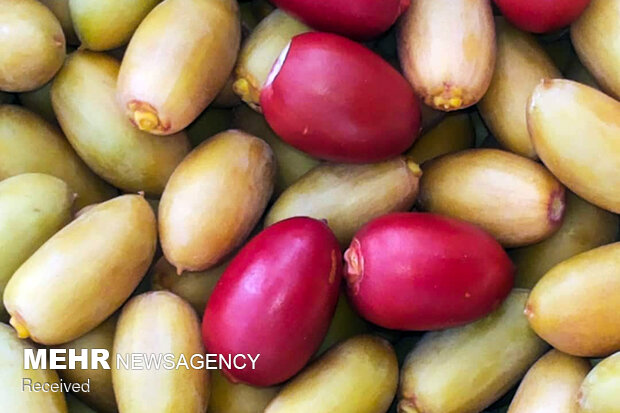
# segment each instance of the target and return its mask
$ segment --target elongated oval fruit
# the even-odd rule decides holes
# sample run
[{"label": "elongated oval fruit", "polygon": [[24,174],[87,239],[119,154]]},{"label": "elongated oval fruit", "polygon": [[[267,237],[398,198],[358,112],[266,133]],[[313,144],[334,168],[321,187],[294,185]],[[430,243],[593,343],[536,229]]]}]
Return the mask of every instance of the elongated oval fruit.
[{"label": "elongated oval fruit", "polygon": [[135,195],[124,195],[98,205],[76,219],[53,236],[26,261],[13,275],[4,292],[4,304],[11,317],[11,323],[21,338],[29,337],[35,342],[48,345],[66,343],[92,330],[121,306],[138,284],[146,272],[154,255],[157,236],[155,218],[150,206],[142,197]]},{"label": "elongated oval fruit", "polygon": [[166,0],[153,9],[142,22],[132,37],[123,59],[118,79],[118,102],[130,120],[140,129],[156,135],[169,135],[184,129],[207,107],[225,85],[234,66],[240,42],[239,12],[237,2],[233,0]]},{"label": "elongated oval fruit", "polygon": [[620,394],[618,390],[620,387],[620,351],[613,355],[608,357],[595,366],[582,383],[579,393],[579,413],[620,413]]},{"label": "elongated oval fruit", "polygon": [[277,167],[274,190],[274,194],[279,194],[295,182],[308,171],[319,164],[318,160],[297,149],[285,142],[273,132],[263,117],[258,113],[252,110],[246,105],[241,105],[234,109],[233,127],[237,128],[255,136],[259,137],[268,143],[272,149],[277,163]]},{"label": "elongated oval fruit", "polygon": [[593,0],[581,16],[571,27],[571,40],[580,59],[604,89],[617,99],[620,99],[620,78],[618,72],[620,65],[620,46],[617,40],[620,36],[620,28],[618,24],[620,17],[620,0]]},{"label": "elongated oval fruit", "polygon": [[535,286],[528,301],[526,312],[531,325],[538,335],[559,350],[572,355],[588,357],[606,356],[620,348],[620,325],[615,317],[609,315],[620,313],[620,241],[575,256],[553,267]]},{"label": "elongated oval fruit", "polygon": [[508,257],[499,244],[487,233],[468,223],[434,214],[412,213],[394,213],[377,218],[364,226],[355,236],[344,256],[346,263],[345,275],[352,304],[364,318],[383,327],[400,330],[422,330],[441,329],[467,323],[482,317],[496,309],[512,289],[514,269]]},{"label": "elongated oval fruit", "polygon": [[135,30],[144,18],[161,0],[143,0],[139,1],[127,0],[109,0],[105,1],[91,0],[69,0],[70,11],[75,31],[81,42],[81,47],[95,51],[101,51],[113,49],[127,44]]},{"label": "elongated oval fruit", "polygon": [[368,49],[350,40],[336,35],[324,33],[306,33],[295,37],[278,58],[261,93],[260,103],[268,123],[280,137],[293,146],[316,157],[338,162],[370,162],[384,160],[402,153],[413,143],[420,129],[420,108],[413,91],[404,78],[386,62]]},{"label": "elongated oval fruit", "polygon": [[523,30],[535,33],[542,33],[549,32],[560,29],[569,25],[577,19],[588,5],[591,0],[573,0],[569,1],[561,0],[493,0],[504,16],[516,26]]},{"label": "elongated oval fruit", "polygon": [[0,323],[0,363],[1,367],[0,374],[0,411],[9,412],[67,413],[67,407],[63,393],[59,391],[24,391],[22,383],[47,383],[60,386],[60,381],[55,370],[38,368],[34,369],[24,369],[23,361],[25,350],[36,351],[35,347],[27,342],[18,338],[12,328],[4,323]]},{"label": "elongated oval fruit", "polygon": [[[114,340],[114,356],[128,360],[135,353],[162,354],[174,354],[173,364],[179,363],[185,358],[187,366],[195,353],[204,356],[204,350],[201,342],[199,321],[192,307],[182,299],[168,291],[158,291],[145,293],[135,297],[126,304],[119,319]],[[112,376],[114,391],[120,412],[145,413],[162,412],[206,412],[210,390],[210,382],[208,372],[205,368],[183,367],[168,369],[152,365],[141,370],[127,368],[122,364],[112,366]],[[199,367],[197,359],[192,365]]]},{"label": "elongated oval fruit", "polygon": [[402,68],[405,75],[417,93],[427,105],[440,110],[449,111],[461,109],[477,103],[487,90],[492,77],[495,61],[495,31],[491,6],[489,0],[415,0],[411,5],[400,22],[398,38],[398,51]]},{"label": "elongated oval fruit", "polygon": [[232,383],[221,373],[216,370],[211,373],[211,392],[208,409],[207,413],[251,413],[264,412],[265,408],[281,389],[277,386],[267,387],[259,387],[251,386],[241,383]]},{"label": "elongated oval fruit", "polygon": [[176,267],[179,274],[183,271],[201,271],[216,265],[228,254],[243,242],[258,221],[272,193],[275,170],[274,156],[268,145],[260,139],[236,130],[231,130],[219,134],[205,142],[191,152],[173,173],[162,196],[159,208],[159,226],[162,248],[167,260]]},{"label": "elongated oval fruit", "polygon": [[[223,368],[229,379],[254,385],[267,386],[285,381],[297,373],[303,367],[318,348],[326,333],[338,299],[341,273],[341,255],[337,240],[325,224],[312,218],[296,217],[276,224],[264,230],[247,244],[233,259],[219,281],[208,302],[203,320],[203,338],[208,351],[226,356],[239,353],[255,355],[260,354],[252,369]],[[295,326],[296,334],[290,335],[291,326]]]},{"label": "elongated oval fruit", "polygon": [[260,93],[272,67],[279,56],[293,37],[299,34],[311,31],[309,27],[280,9],[276,9],[262,21],[244,42],[239,54],[234,72],[235,81],[232,88],[250,107],[260,112]]},{"label": "elongated oval fruit", "polygon": [[317,30],[336,33],[359,40],[370,39],[378,36],[386,31],[395,23],[397,19],[409,5],[410,0],[384,0],[380,1],[368,0],[349,1],[345,0],[334,0],[327,2],[317,2],[313,0],[273,0],[274,5],[296,16]]},{"label": "elongated oval fruit", "polygon": [[163,256],[157,262],[153,268],[152,281],[152,288],[155,290],[167,290],[179,296],[184,299],[192,305],[198,314],[203,314],[208,300],[214,289],[219,279],[227,267],[228,262],[223,263],[206,271],[194,272],[185,272],[180,275],[177,274],[176,268],[169,263]]},{"label": "elongated oval fruit", "polygon": [[78,45],[80,42],[75,33],[69,7],[69,0],[38,0],[49,8],[56,17],[61,25],[68,45]]},{"label": "elongated oval fruit", "polygon": [[534,90],[529,102],[527,115],[528,127],[533,144],[539,157],[554,175],[571,190],[584,199],[600,207],[616,213],[620,213],[620,128],[620,103],[599,91],[573,81],[557,79],[542,81]]},{"label": "elongated oval fruit", "polygon": [[517,269],[515,283],[516,287],[531,288],[555,265],[578,254],[612,242],[617,238],[619,224],[619,216],[599,208],[583,200],[571,192],[567,192],[565,217],[559,230],[549,238],[541,242],[528,246],[511,250],[509,254]]},{"label": "elongated oval fruit", "polygon": [[407,153],[407,157],[413,161],[419,164],[445,154],[468,149],[474,146],[475,138],[474,128],[469,114],[465,113],[453,113],[444,118],[440,123],[430,129],[418,138],[411,149]]},{"label": "elongated oval fruit", "polygon": [[562,353],[556,350],[551,350],[537,361],[528,371],[521,383],[508,409],[508,413],[546,413],[551,412],[578,413],[577,398],[579,387],[591,368],[589,361]]},{"label": "elongated oval fruit", "polygon": [[116,193],[114,189],[106,184],[91,171],[76,154],[59,131],[38,116],[18,106],[2,105],[0,109],[0,180],[23,173],[34,172],[48,174],[61,179],[69,185],[72,191],[77,192],[76,208],[103,201],[112,197]]},{"label": "elongated oval fruit", "polygon": [[515,289],[508,297],[500,308],[485,318],[476,322],[459,328],[427,333],[407,357],[401,372],[398,413],[478,413],[499,398],[523,376],[527,370],[546,350],[547,346],[530,328],[523,312],[528,293],[527,290]]},{"label": "elongated oval fruit", "polygon": [[[90,368],[90,358],[87,363],[83,364],[77,361],[74,369],[59,369],[58,373],[65,382],[82,384],[90,380],[90,391],[74,393],[80,398],[89,405],[95,408],[102,413],[113,413],[117,412],[117,408],[112,383],[112,375],[111,370],[105,369],[100,365],[95,369]],[[53,346],[54,348],[68,350],[74,349],[79,356],[83,350],[89,352],[94,349],[104,349],[108,351],[110,356],[108,360],[108,364],[116,363],[113,352],[113,343],[118,317],[113,315],[93,330],[75,340],[62,345]]]},{"label": "elongated oval fruit", "polygon": [[307,216],[319,219],[325,219],[342,246],[347,246],[359,228],[374,218],[387,213],[408,210],[413,206],[418,190],[418,183],[422,173],[417,164],[401,156],[390,160],[378,163],[358,165],[342,164],[324,164],[316,167],[302,177],[285,191],[276,201],[265,218],[265,226],[296,216]]},{"label": "elongated oval fruit", "polygon": [[496,18],[497,42],[497,57],[495,69],[490,86],[478,106],[481,115],[494,137],[507,149],[520,155],[532,158],[537,158],[527,129],[526,110],[527,103],[533,89],[544,78],[558,78],[562,75],[534,37],[515,28],[502,18]]},{"label": "elongated oval fruit", "polygon": [[491,233],[502,245],[513,247],[526,245],[538,242],[552,235],[562,224],[565,206],[565,189],[561,183],[541,165],[533,161],[508,152],[494,149],[474,149],[447,155],[423,165],[424,173],[420,182],[420,191],[417,204],[424,210],[454,217],[476,224]]},{"label": "elongated oval fruit", "polygon": [[11,92],[21,92],[39,88],[49,81],[60,68],[65,57],[65,37],[60,24],[52,12],[38,1],[32,0],[0,0],[0,9],[2,13],[0,17],[0,90]]},{"label": "elongated oval fruit", "polygon": [[265,413],[309,412],[382,413],[387,411],[397,390],[398,380],[398,366],[396,356],[392,347],[387,341],[373,336],[364,335],[354,337],[342,343],[331,350],[287,384],[265,409]]},{"label": "elongated oval fruit", "polygon": [[160,195],[173,171],[189,151],[190,146],[186,134],[182,132],[165,138],[154,136],[133,127],[116,103],[116,81],[120,65],[115,59],[102,53],[80,51],[71,55],[54,81],[51,93],[53,106],[59,122],[69,141],[80,156],[96,173],[107,181],[128,192],[143,191],[151,195]]},{"label": "elongated oval fruit", "polygon": [[[4,293],[4,288],[15,271],[46,241],[71,220],[74,196],[67,184],[57,178],[43,174],[31,173],[16,176],[0,181],[0,294]],[[0,303],[0,314],[4,314],[4,307]]]}]

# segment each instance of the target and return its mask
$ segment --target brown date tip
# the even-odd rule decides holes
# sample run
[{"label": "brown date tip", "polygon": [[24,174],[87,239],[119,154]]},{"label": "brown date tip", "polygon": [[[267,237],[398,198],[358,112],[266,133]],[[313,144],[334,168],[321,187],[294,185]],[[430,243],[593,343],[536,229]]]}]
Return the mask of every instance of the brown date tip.
[{"label": "brown date tip", "polygon": [[170,124],[166,124],[159,118],[157,110],[151,105],[145,102],[134,100],[128,103],[127,108],[129,112],[129,118],[132,124],[142,131],[153,133],[158,132],[160,133],[165,132],[170,129]]},{"label": "brown date tip", "polygon": [[545,78],[540,81],[540,86],[544,88],[551,88],[553,84],[553,79],[547,78]]},{"label": "brown date tip", "polygon": [[30,333],[27,328],[21,317],[18,313],[17,313],[11,316],[9,323],[16,331],[18,338],[22,339],[26,339],[30,337]]},{"label": "brown date tip", "polygon": [[421,177],[423,173],[419,165],[412,158],[406,157],[406,163],[408,168],[415,177]]},{"label": "brown date tip", "polygon": [[557,224],[561,223],[563,218],[566,207],[565,198],[565,191],[562,189],[560,189],[552,192],[548,206],[548,218],[553,224]]},{"label": "brown date tip", "polygon": [[427,105],[439,110],[448,111],[454,111],[468,106],[471,104],[470,99],[462,87],[456,86],[449,83],[444,83],[443,87],[426,97],[425,102]]},{"label": "brown date tip", "polygon": [[344,252],[345,266],[345,272],[344,276],[351,291],[355,295],[359,292],[360,284],[364,275],[364,261],[361,249],[361,243],[356,239],[353,240],[349,248]]},{"label": "brown date tip", "polygon": [[531,304],[528,303],[525,308],[524,311],[524,315],[529,319],[527,320],[532,320],[534,317],[535,316],[534,311],[531,305]]},{"label": "brown date tip", "polygon": [[417,407],[415,401],[415,397],[414,397],[410,399],[402,399],[398,404],[397,409],[398,413],[423,413]]}]

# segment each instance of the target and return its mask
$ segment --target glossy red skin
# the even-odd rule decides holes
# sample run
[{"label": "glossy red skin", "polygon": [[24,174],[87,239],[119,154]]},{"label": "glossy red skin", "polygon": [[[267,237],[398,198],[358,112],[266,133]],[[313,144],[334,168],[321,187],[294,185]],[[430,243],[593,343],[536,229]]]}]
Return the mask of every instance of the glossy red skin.
[{"label": "glossy red skin", "polygon": [[273,4],[300,19],[310,26],[320,31],[337,33],[349,37],[361,40],[369,39],[377,36],[388,30],[408,7],[411,0],[330,0],[326,1],[308,0],[272,0]]},{"label": "glossy red skin", "polygon": [[209,353],[228,355],[244,354],[259,355],[255,368],[223,370],[231,381],[260,386],[269,386],[285,381],[302,369],[319,347],[328,329],[338,298],[342,272],[342,255],[336,238],[324,222],[304,217],[296,217],[275,224],[265,229],[245,246],[230,263],[213,291],[205,310],[202,327],[204,344]]},{"label": "glossy red skin", "polygon": [[366,225],[356,234],[350,248],[345,253],[345,276],[347,280],[349,295],[354,306],[364,318],[382,327],[401,330],[435,330],[466,324],[482,317],[496,309],[509,293],[513,285],[514,266],[501,246],[492,236],[475,226],[466,222],[434,214],[422,213],[394,213],[377,218]]},{"label": "glossy red skin", "polygon": [[361,163],[384,160],[402,153],[416,140],[420,127],[420,108],[411,86],[399,73],[380,57],[361,45],[341,36],[325,33],[307,33],[294,37],[280,71],[271,83],[267,82],[261,92],[260,103],[267,121],[279,136],[293,146],[316,157],[332,161]]},{"label": "glossy red skin", "polygon": [[504,16],[513,24],[522,30],[535,33],[544,33],[560,29],[569,25],[578,18],[588,5],[591,0],[494,0],[496,4]]}]

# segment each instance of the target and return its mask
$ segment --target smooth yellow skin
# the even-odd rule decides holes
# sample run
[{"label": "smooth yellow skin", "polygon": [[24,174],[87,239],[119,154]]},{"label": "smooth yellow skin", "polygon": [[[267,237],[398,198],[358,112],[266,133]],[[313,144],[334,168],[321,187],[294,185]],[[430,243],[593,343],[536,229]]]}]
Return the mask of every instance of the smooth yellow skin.
[{"label": "smooth yellow skin", "polygon": [[589,361],[562,353],[556,350],[551,350],[537,361],[528,371],[521,383],[510,405],[508,413],[578,413],[577,398],[579,387],[591,368]]},{"label": "smooth yellow skin", "polygon": [[[195,354],[204,354],[199,321],[193,308],[181,298],[167,291],[157,291],[144,293],[131,299],[125,306],[118,322],[114,342],[114,355],[119,354],[124,358],[126,354],[138,353],[155,354],[174,354],[176,362],[182,353],[188,361]],[[114,390],[120,412],[143,413],[171,413],[175,412],[204,413],[206,409],[210,391],[209,375],[206,369],[181,368],[169,370],[163,368],[157,369],[131,370],[115,364],[112,368],[112,375]]]},{"label": "smooth yellow skin", "polygon": [[0,0],[0,55],[0,90],[11,92],[21,92],[37,89],[49,81],[60,68],[65,57],[65,38],[60,24],[52,12],[40,2],[33,0]]},{"label": "smooth yellow skin", "polygon": [[159,208],[159,230],[163,252],[169,262],[176,267],[178,275],[185,271],[200,271],[212,268],[244,241],[258,221],[272,193],[276,165],[273,153],[267,144],[260,139],[237,130],[231,130],[221,133],[206,141],[191,152],[173,173],[162,196]]},{"label": "smooth yellow skin", "polygon": [[473,124],[470,117],[467,113],[452,113],[447,116],[436,126],[429,130],[417,139],[412,148],[406,153],[407,157],[416,163],[421,164],[442,155],[472,148],[475,142],[475,137]]},{"label": "smooth yellow skin", "polygon": [[[58,370],[58,373],[65,382],[82,384],[90,379],[90,392],[84,392],[74,393],[89,405],[95,408],[101,413],[113,413],[117,411],[114,393],[112,383],[112,371],[101,368],[95,369],[85,368],[84,370],[79,362],[76,369],[68,369]],[[112,357],[114,336],[118,317],[113,315],[93,330],[75,340],[62,345],[54,346],[54,348],[63,349],[76,349],[76,354],[80,354],[82,349],[90,350],[93,349],[105,349],[109,351],[110,357],[107,363],[114,363],[115,361]]]},{"label": "smooth yellow skin", "polygon": [[235,64],[240,42],[240,22],[238,5],[235,0],[167,0],[155,7],[142,22],[132,37],[123,59],[118,81],[117,99],[120,107],[138,128],[157,135],[169,135],[184,129],[200,114],[225,86]]},{"label": "smooth yellow skin", "polygon": [[153,268],[152,285],[152,290],[166,290],[175,294],[184,299],[193,306],[199,316],[203,316],[207,302],[217,283],[227,266],[228,262],[223,263],[215,267],[205,271],[199,272],[184,272],[180,275],[177,274],[176,268],[166,261],[165,257],[161,257],[157,262]]},{"label": "smooth yellow skin", "polygon": [[[46,241],[71,220],[74,194],[62,180],[48,175],[32,173],[19,175],[0,181],[0,294],[4,293],[4,288],[15,271]],[[0,303],[0,315],[6,315],[4,308]]]},{"label": "smooth yellow skin", "polygon": [[263,19],[244,42],[240,52],[234,72],[235,78],[233,89],[240,97],[254,109],[260,112],[260,92],[277,58],[294,36],[311,31],[312,29],[298,20],[279,9],[276,9]]},{"label": "smooth yellow skin", "polygon": [[62,69],[55,79],[51,91],[52,103],[59,122],[72,146],[92,170],[109,182],[127,192],[143,191],[150,195],[160,195],[173,171],[188,153],[190,146],[186,133],[181,132],[172,136],[160,137],[141,131],[132,126],[116,102],[116,81],[120,65],[115,59],[105,54],[86,51],[78,51],[70,56]]},{"label": "smooth yellow skin", "polygon": [[566,210],[563,222],[559,230],[550,237],[542,242],[510,251],[510,256],[516,267],[515,283],[516,287],[531,288],[555,265],[578,254],[615,241],[620,221],[617,215],[599,208],[585,201],[568,191],[566,195]]},{"label": "smooth yellow skin", "polygon": [[145,17],[161,0],[108,0],[104,1],[96,0],[69,0],[70,13],[74,28],[83,48],[95,51],[103,51],[113,49],[127,44],[132,35],[140,23]]},{"label": "smooth yellow skin", "polygon": [[618,22],[620,18],[620,0],[592,0],[587,8],[571,26],[571,39],[574,47],[580,59],[604,90],[617,99],[620,99],[620,77],[618,73],[620,66],[620,26]]},{"label": "smooth yellow skin", "polygon": [[526,313],[532,327],[538,335],[559,350],[569,354],[585,357],[597,357],[606,356],[620,348],[620,326],[615,315],[620,314],[620,278],[617,273],[620,266],[620,241],[575,256],[553,267],[535,286],[528,301]]},{"label": "smooth yellow skin", "polygon": [[242,383],[234,384],[229,381],[217,370],[213,370],[211,377],[211,394],[207,413],[256,413],[263,412],[266,407],[269,403],[276,395],[281,388],[277,386],[271,387],[256,387],[247,385]]},{"label": "smooth yellow skin", "polygon": [[265,413],[316,412],[365,413],[385,413],[391,403],[397,388],[398,380],[398,365],[394,350],[388,342],[375,336],[363,335],[351,338],[332,349],[290,381],[265,409]]},{"label": "smooth yellow skin", "polygon": [[526,245],[538,242],[552,235],[561,225],[564,207],[564,188],[543,166],[531,160],[508,152],[495,149],[474,149],[452,154],[449,154],[422,165],[423,172],[417,204],[424,210],[450,216],[474,223],[486,230],[505,246],[513,247]]},{"label": "smooth yellow skin", "polygon": [[191,143],[192,147],[196,147],[207,139],[219,133],[231,128],[233,116],[232,110],[215,108],[209,107],[185,130]]},{"label": "smooth yellow skin", "polygon": [[30,379],[34,382],[59,383],[58,374],[52,369],[23,369],[24,349],[31,349],[36,350],[34,346],[25,341],[18,338],[12,328],[4,323],[0,323],[0,371],[0,411],[5,412],[67,413],[67,407],[64,396],[61,392],[36,392],[22,391],[22,379]]},{"label": "smooth yellow skin", "polygon": [[497,42],[497,59],[492,81],[486,93],[478,105],[479,112],[493,135],[507,150],[533,159],[537,157],[527,129],[526,111],[527,103],[533,89],[542,79],[563,77],[550,58],[532,35],[517,29],[501,18],[496,18]]},{"label": "smooth yellow skin", "polygon": [[417,164],[401,156],[391,160],[370,164],[355,165],[351,164],[334,164],[328,163],[317,166],[284,191],[272,206],[265,218],[265,226],[296,216],[306,216],[318,219],[326,219],[329,226],[342,246],[347,246],[357,231],[365,224],[376,217],[392,212],[409,210],[413,205],[418,192],[418,188],[421,172]]},{"label": "smooth yellow skin", "polygon": [[295,182],[302,176],[321,162],[317,159],[312,157],[281,140],[269,126],[262,115],[252,110],[246,105],[241,105],[234,109],[233,126],[255,136],[259,137],[268,143],[273,150],[277,163],[276,179],[274,193],[278,195]]},{"label": "smooth yellow skin", "polygon": [[547,346],[530,328],[523,311],[528,294],[528,290],[514,289],[499,309],[482,319],[462,327],[427,333],[408,356],[401,371],[399,413],[478,413],[499,398],[523,376],[527,370],[546,350]]},{"label": "smooth yellow skin", "polygon": [[449,111],[461,109],[477,103],[487,90],[493,74],[496,53],[493,14],[490,2],[483,0],[415,0],[404,14],[399,24],[398,43],[398,52],[404,74],[418,94],[426,104],[438,110]]},{"label": "smooth yellow skin", "polygon": [[315,357],[319,356],[329,349],[333,346],[347,339],[356,335],[362,334],[367,332],[369,328],[368,324],[353,310],[346,294],[341,292],[333,317],[326,335],[319,349],[315,355]]},{"label": "smooth yellow skin", "polygon": [[82,215],[58,232],[41,247],[18,269],[10,280],[4,292],[4,304],[11,317],[11,322],[22,339],[29,337],[37,343],[51,345],[69,342],[92,330],[121,306],[138,284],[146,272],[154,255],[157,235],[155,217],[148,203],[139,195],[124,195],[98,205]]},{"label": "smooth yellow skin", "polygon": [[9,105],[0,105],[0,179],[5,179],[11,176],[31,172],[43,173],[58,177],[67,183],[78,196],[75,202],[78,209],[90,204],[100,202],[112,197],[117,193],[114,189],[99,178],[87,167],[74,151],[59,130],[46,122],[38,116],[21,107]]},{"label": "smooth yellow skin", "polygon": [[612,98],[597,90],[573,81],[556,79],[543,81],[534,90],[528,106],[528,127],[533,144],[541,160],[558,179],[579,196],[600,207],[616,213],[620,213],[620,128],[620,103]]},{"label": "smooth yellow skin", "polygon": [[40,116],[48,122],[53,125],[57,124],[56,117],[53,108],[50,94],[53,81],[50,81],[40,88],[35,90],[18,94],[18,98],[21,105]]},{"label": "smooth yellow skin", "polygon": [[620,351],[608,357],[595,366],[582,383],[579,394],[579,413],[620,413],[620,381]]},{"label": "smooth yellow skin", "polygon": [[38,0],[49,8],[59,21],[64,32],[67,44],[72,45],[78,45],[80,42],[74,30],[69,7],[69,0]]}]

